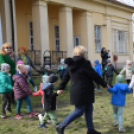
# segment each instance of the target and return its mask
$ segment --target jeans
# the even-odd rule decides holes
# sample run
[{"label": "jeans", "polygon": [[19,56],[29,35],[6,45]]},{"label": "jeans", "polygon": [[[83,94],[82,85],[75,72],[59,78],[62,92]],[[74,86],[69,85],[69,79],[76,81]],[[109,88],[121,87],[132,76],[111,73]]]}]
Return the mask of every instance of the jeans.
[{"label": "jeans", "polygon": [[122,116],[124,107],[113,105],[113,113],[115,122],[118,123],[119,121],[119,127],[122,128],[123,128],[123,114]]},{"label": "jeans", "polygon": [[26,74],[30,77],[30,82],[34,88],[36,86],[31,76],[31,72],[30,71]]},{"label": "jeans", "polygon": [[17,109],[16,107],[17,113],[20,113],[20,110],[24,99],[26,101],[27,109],[29,113],[32,111],[31,100],[29,96],[22,98],[17,100]]},{"label": "jeans", "polygon": [[51,111],[46,111],[42,121],[41,123],[43,124],[47,122],[47,120],[50,120],[51,118],[51,120],[54,124],[55,126],[59,124],[58,123],[56,112],[55,110],[49,110]]},{"label": "jeans", "polygon": [[71,113],[62,121],[60,125],[61,127],[65,127],[73,121],[79,117],[83,115],[83,113],[85,113],[85,117],[86,123],[88,129],[94,129],[93,122],[93,104],[89,104],[85,105],[75,106],[75,110]]},{"label": "jeans", "polygon": [[5,109],[7,106],[7,109],[11,109],[12,97],[12,92],[8,92],[10,93],[2,93],[0,94],[1,96],[1,102],[2,100],[1,108],[2,112],[1,113],[5,115],[6,113]]},{"label": "jeans", "polygon": [[110,77],[106,77],[106,81],[109,86],[112,87],[112,84],[113,76],[108,76]]}]

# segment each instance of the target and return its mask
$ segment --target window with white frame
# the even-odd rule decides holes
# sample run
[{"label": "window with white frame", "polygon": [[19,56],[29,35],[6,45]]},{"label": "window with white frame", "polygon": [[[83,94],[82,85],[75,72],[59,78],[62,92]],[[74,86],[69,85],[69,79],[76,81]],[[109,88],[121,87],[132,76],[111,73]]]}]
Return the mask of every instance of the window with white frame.
[{"label": "window with white frame", "polygon": [[125,52],[127,52],[127,32],[124,32],[125,36],[124,40],[125,38]]},{"label": "window with white frame", "polygon": [[114,30],[114,52],[117,52],[117,48],[116,39],[116,30]]},{"label": "window with white frame", "polygon": [[95,52],[100,52],[101,50],[101,26],[95,26]]},{"label": "window with white frame", "polygon": [[32,21],[29,21],[29,34],[30,32],[29,37],[30,47],[30,51],[31,50],[35,49],[33,47],[33,25]]},{"label": "window with white frame", "polygon": [[56,51],[60,51],[60,44],[59,31],[59,26],[57,25],[54,26],[55,38],[55,49]]},{"label": "window with white frame", "polygon": [[[125,53],[129,52],[128,51],[128,42],[127,44],[128,39],[127,32],[122,31],[118,30],[114,30],[114,34],[113,32],[114,36],[114,42],[113,40],[114,46],[114,52]],[[118,40],[117,37],[117,33],[118,35]],[[118,51],[117,49],[118,47]]]},{"label": "window with white frame", "polygon": [[74,47],[79,46],[81,44],[80,41],[80,36],[74,36]]},{"label": "window with white frame", "polygon": [[1,19],[1,15],[0,18],[0,49],[3,43],[2,36],[2,28]]},{"label": "window with white frame", "polygon": [[118,31],[119,37],[118,35],[119,48],[119,52],[122,53],[123,51],[123,32],[122,31]]}]

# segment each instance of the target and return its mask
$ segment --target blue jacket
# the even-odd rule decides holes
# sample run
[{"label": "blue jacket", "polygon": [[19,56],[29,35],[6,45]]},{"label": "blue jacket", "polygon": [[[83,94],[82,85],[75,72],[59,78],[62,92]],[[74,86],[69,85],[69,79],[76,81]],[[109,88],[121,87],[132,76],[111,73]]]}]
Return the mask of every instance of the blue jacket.
[{"label": "blue jacket", "polygon": [[101,68],[101,64],[100,63],[94,66],[94,70],[101,76],[102,76]]},{"label": "blue jacket", "polygon": [[128,88],[128,84],[124,83],[118,83],[114,85],[112,89],[111,87],[107,90],[112,93],[111,104],[119,106],[124,106],[125,104],[126,99],[126,95],[127,93],[131,93],[132,91],[132,90]]}]

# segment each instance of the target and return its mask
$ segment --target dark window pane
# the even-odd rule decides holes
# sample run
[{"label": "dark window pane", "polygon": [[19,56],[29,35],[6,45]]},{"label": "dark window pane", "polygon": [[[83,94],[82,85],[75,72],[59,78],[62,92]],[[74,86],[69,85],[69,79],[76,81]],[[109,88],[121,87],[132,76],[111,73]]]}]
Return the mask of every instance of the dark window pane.
[{"label": "dark window pane", "polygon": [[31,38],[31,44],[33,44],[33,38]]},{"label": "dark window pane", "polygon": [[30,33],[32,37],[33,35],[33,30],[30,30]]},{"label": "dark window pane", "polygon": [[32,29],[33,28],[32,23],[31,21],[30,23],[30,29]]}]

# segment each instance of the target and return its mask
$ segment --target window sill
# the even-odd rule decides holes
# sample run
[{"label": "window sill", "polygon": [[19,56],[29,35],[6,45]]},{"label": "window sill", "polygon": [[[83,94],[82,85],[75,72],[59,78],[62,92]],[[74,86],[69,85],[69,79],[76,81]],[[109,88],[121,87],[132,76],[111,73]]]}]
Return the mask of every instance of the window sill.
[{"label": "window sill", "polygon": [[113,55],[122,56],[129,56],[129,55],[128,51],[127,53],[123,52],[113,52]]},{"label": "window sill", "polygon": [[100,50],[95,50],[95,53],[100,53],[102,51]]}]

